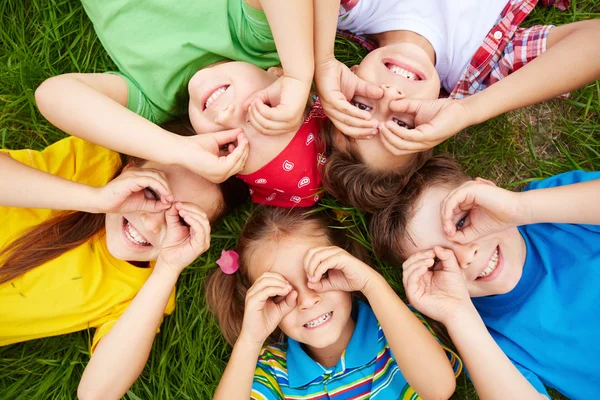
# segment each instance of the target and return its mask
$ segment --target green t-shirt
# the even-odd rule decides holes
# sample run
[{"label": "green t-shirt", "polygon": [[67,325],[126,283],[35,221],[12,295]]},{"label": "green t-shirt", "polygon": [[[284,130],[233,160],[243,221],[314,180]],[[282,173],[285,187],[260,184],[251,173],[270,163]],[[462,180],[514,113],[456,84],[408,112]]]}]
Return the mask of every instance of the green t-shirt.
[{"label": "green t-shirt", "polygon": [[175,108],[176,100],[196,71],[215,62],[228,59],[248,62],[263,68],[278,65],[279,61],[273,37],[264,12],[251,7],[241,0],[82,0],[84,8],[90,19],[101,42],[119,69],[117,73],[125,78],[128,88],[128,109],[155,123],[163,122],[179,112]]}]

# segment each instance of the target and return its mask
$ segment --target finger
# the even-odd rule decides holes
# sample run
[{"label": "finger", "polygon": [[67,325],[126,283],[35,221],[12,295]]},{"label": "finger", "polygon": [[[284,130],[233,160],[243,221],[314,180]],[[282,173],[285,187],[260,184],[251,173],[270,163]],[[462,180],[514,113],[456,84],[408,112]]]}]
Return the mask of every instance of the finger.
[{"label": "finger", "polygon": [[154,174],[148,174],[139,172],[135,175],[128,178],[128,190],[133,193],[141,191],[149,187],[158,195],[160,202],[167,204],[173,200],[173,196],[166,182],[161,179]]},{"label": "finger", "polygon": [[219,147],[223,146],[236,141],[239,134],[244,131],[241,129],[238,128],[212,133],[209,134],[213,136]]},{"label": "finger", "polygon": [[320,293],[335,290],[332,285],[330,280],[328,278],[326,279],[322,279],[318,281],[314,282],[309,281],[308,283],[307,281],[307,286],[312,290],[318,293]]},{"label": "finger", "polygon": [[336,119],[340,121],[346,125],[351,126],[357,128],[364,128],[373,130],[377,128],[378,120],[372,119],[369,112],[364,110],[360,110],[354,106],[350,105],[352,108],[368,114],[368,118],[364,118],[364,115],[358,116],[353,115],[343,111],[340,108],[341,105],[348,102],[344,101],[339,101],[336,103],[332,104],[333,107],[329,109],[327,113],[328,117]]},{"label": "finger", "polygon": [[288,124],[286,120],[280,121],[282,120],[272,119],[266,114],[269,113],[270,115],[271,108],[263,103],[262,101],[258,100],[253,102],[249,110],[249,115],[251,115],[255,122],[261,126],[273,130],[284,130]]},{"label": "finger", "polygon": [[305,260],[304,268],[310,281],[315,282],[320,280],[320,276],[317,277],[317,270],[320,264],[325,260],[333,255],[339,251],[339,248],[332,246],[323,246],[319,247],[313,248],[306,253],[304,262]]},{"label": "finger", "polygon": [[397,156],[404,155],[413,154],[419,152],[424,151],[422,144],[414,143],[405,141],[395,135],[383,124],[380,124],[380,139],[385,148],[392,154]]},{"label": "finger", "polygon": [[296,307],[298,294],[296,290],[291,290],[287,295],[283,301],[277,304],[278,307],[280,311],[281,316],[282,319],[286,316]]},{"label": "finger", "polygon": [[244,167],[249,156],[250,149],[248,140],[245,137],[238,139],[238,146],[228,157],[233,157],[229,164],[231,165],[228,171],[228,176],[232,176],[240,172]]},{"label": "finger", "polygon": [[393,112],[400,113],[405,113],[415,115],[418,113],[424,101],[424,100],[405,98],[401,99],[390,101],[388,108]]},{"label": "finger", "polygon": [[414,263],[425,259],[432,258],[436,255],[435,254],[433,250],[428,250],[426,251],[418,252],[410,256],[402,265],[403,271],[409,268]]},{"label": "finger", "polygon": [[285,287],[269,286],[263,288],[259,290],[248,298],[248,304],[254,303],[258,305],[264,305],[268,299],[278,296],[287,296],[292,290],[292,286]]},{"label": "finger", "polygon": [[288,282],[278,279],[274,277],[267,277],[256,281],[254,285],[248,290],[247,295],[254,295],[259,292],[265,288],[270,287],[284,288],[291,287]]},{"label": "finger", "polygon": [[294,116],[292,112],[286,109],[286,108],[282,103],[276,107],[270,107],[265,104],[261,99],[257,99],[252,103],[251,107],[257,111],[267,122],[275,122],[284,123],[284,122],[294,118]]},{"label": "finger", "polygon": [[355,95],[368,98],[370,99],[377,100],[381,99],[384,95],[384,90],[379,86],[366,81],[361,79],[357,77],[356,89],[355,90]]},{"label": "finger", "polygon": [[[402,141],[403,145],[409,149],[415,150],[419,148],[422,149],[429,149],[430,147],[428,143],[426,143],[426,135],[418,129],[422,128],[412,129],[408,129],[400,126],[392,121],[386,121],[384,126],[390,134]],[[409,147],[411,146],[416,146],[413,148]]]},{"label": "finger", "polygon": [[262,115],[258,112],[256,108],[252,105],[249,112],[249,122],[254,129],[259,132],[265,135],[278,135],[283,133],[287,130],[284,129],[283,123],[268,120]]},{"label": "finger", "polygon": [[424,259],[414,263],[409,267],[403,271],[402,280],[404,287],[407,288],[408,286],[408,282],[409,278],[413,275],[415,271],[422,269],[423,267],[430,268],[434,263],[434,258],[433,257]]},{"label": "finger", "polygon": [[189,226],[189,230],[190,242],[192,246],[198,253],[198,255],[205,251],[209,247],[210,241],[205,228],[203,224],[197,219],[193,215],[185,213],[180,210],[179,214]]},{"label": "finger", "polygon": [[456,190],[452,191],[446,198],[443,203],[442,218],[442,225],[448,238],[452,238],[458,233],[462,233],[463,237],[467,227],[462,231],[457,231],[456,227],[454,223],[455,216],[472,209],[476,206],[476,195],[471,191],[472,185],[462,186]]},{"label": "finger", "polygon": [[181,224],[179,219],[179,215],[178,211],[174,205],[171,205],[171,207],[165,211],[165,218],[167,226],[167,228],[169,228],[181,226]]},{"label": "finger", "polygon": [[419,286],[419,283],[424,276],[429,274],[433,275],[433,272],[428,269],[430,268],[426,265],[419,265],[419,267],[414,269],[412,273],[406,280],[406,282],[403,282],[407,294],[413,292],[415,287]]},{"label": "finger", "polygon": [[460,268],[457,261],[456,257],[453,251],[449,249],[445,249],[441,247],[437,246],[433,249],[436,255],[440,260],[442,264],[444,270],[449,271],[456,272],[460,272]]},{"label": "finger", "polygon": [[207,220],[208,218],[207,213],[203,210],[197,205],[192,203],[184,202],[176,202],[175,205],[177,209],[181,211],[185,211],[196,215],[199,218]]}]

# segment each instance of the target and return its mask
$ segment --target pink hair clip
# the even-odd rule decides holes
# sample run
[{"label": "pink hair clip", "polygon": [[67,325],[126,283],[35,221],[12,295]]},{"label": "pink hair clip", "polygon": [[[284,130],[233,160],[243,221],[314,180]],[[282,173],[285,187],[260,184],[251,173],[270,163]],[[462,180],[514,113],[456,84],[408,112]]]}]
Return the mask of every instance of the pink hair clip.
[{"label": "pink hair clip", "polygon": [[235,273],[239,268],[239,255],[236,251],[232,250],[222,250],[221,256],[216,262],[219,266],[223,273],[230,275]]}]

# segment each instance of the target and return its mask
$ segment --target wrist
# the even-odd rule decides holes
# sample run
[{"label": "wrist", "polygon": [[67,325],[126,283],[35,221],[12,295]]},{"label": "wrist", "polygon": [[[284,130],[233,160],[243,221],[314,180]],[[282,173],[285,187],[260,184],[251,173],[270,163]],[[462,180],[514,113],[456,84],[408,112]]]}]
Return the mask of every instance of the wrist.
[{"label": "wrist", "polygon": [[463,99],[457,100],[462,106],[465,110],[466,117],[464,123],[464,125],[461,130],[467,127],[485,122],[488,118],[483,115],[485,114],[481,108],[482,102],[481,100],[477,98],[477,94],[470,96]]},{"label": "wrist", "polygon": [[482,320],[477,310],[470,299],[467,301],[465,301],[448,314],[446,318],[440,321],[446,328],[450,334],[465,327],[473,323]]},{"label": "wrist", "polygon": [[177,265],[173,265],[163,260],[159,256],[152,272],[152,275],[159,276],[166,281],[177,281],[181,273],[186,266],[182,267]]},{"label": "wrist", "polygon": [[251,337],[245,333],[243,329],[235,343],[235,347],[243,348],[247,351],[254,351],[258,354],[261,350],[264,344],[265,340],[257,340]]},{"label": "wrist", "polygon": [[380,292],[383,285],[389,286],[389,285],[385,278],[373,269],[369,267],[370,271],[366,280],[366,284],[364,286],[361,290],[361,293],[368,299],[373,296],[375,292]]},{"label": "wrist", "polygon": [[515,193],[517,200],[517,207],[514,218],[515,222],[515,226],[527,225],[543,221],[536,221],[535,211],[536,209],[535,200],[536,194],[534,190],[524,192]]},{"label": "wrist", "polygon": [[102,193],[103,187],[93,187],[85,185],[82,189],[83,197],[84,201],[82,202],[82,206],[80,210],[86,212],[96,214],[104,214],[109,213],[109,211],[102,201],[104,197]]}]

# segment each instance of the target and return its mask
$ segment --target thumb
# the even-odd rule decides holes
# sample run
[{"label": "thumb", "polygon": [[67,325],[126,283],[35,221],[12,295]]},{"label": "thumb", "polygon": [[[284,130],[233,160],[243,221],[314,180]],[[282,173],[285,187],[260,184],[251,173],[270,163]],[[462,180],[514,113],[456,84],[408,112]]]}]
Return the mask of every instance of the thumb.
[{"label": "thumb", "polygon": [[424,101],[424,100],[404,98],[402,99],[394,100],[389,103],[389,107],[390,111],[400,113],[406,113],[416,115],[419,111]]},{"label": "thumb", "polygon": [[175,204],[172,204],[169,209],[165,212],[165,218],[167,226],[167,230],[172,228],[177,227],[182,224],[181,223],[179,217],[179,212],[176,207]]},{"label": "thumb", "polygon": [[296,290],[292,290],[278,305],[280,311],[281,319],[282,319],[290,313],[296,306],[298,294]]},{"label": "thumb", "polygon": [[206,134],[204,135],[212,135],[212,136],[219,147],[238,141],[239,135],[243,133],[243,129],[237,128],[233,129]]},{"label": "thumb", "polygon": [[382,98],[384,94],[384,90],[379,86],[366,81],[361,79],[357,77],[356,89],[355,90],[355,95],[368,98],[370,99],[377,100]]},{"label": "thumb", "polygon": [[316,282],[307,281],[307,285],[308,287],[318,293],[325,292],[333,290],[333,288],[330,281],[326,278],[322,278],[322,279]]}]

